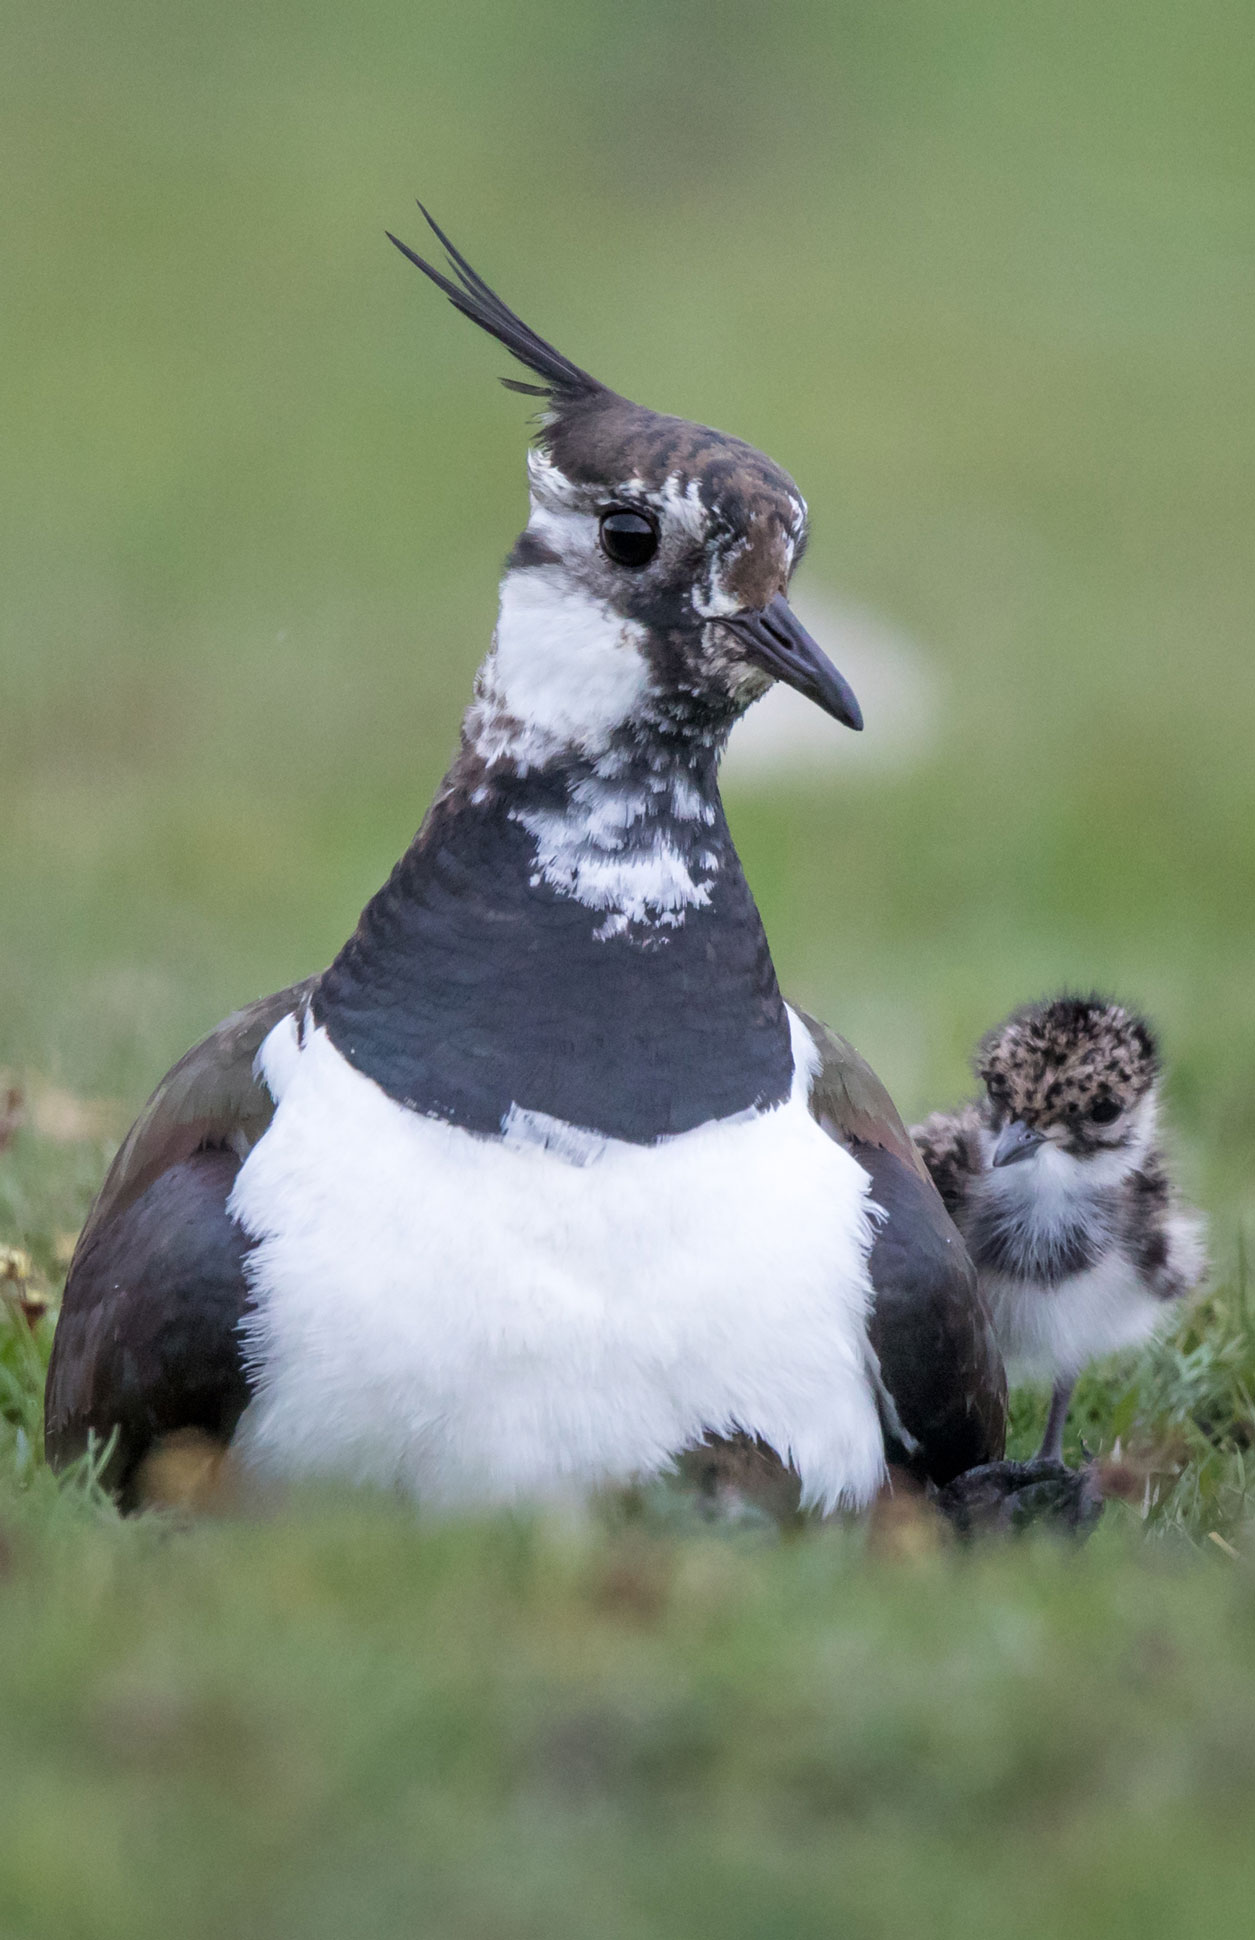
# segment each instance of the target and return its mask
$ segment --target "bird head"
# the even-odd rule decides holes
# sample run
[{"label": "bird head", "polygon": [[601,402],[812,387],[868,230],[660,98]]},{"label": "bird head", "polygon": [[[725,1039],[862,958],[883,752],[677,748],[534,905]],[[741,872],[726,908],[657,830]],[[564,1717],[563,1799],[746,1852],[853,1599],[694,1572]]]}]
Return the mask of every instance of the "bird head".
[{"label": "bird head", "polygon": [[776,680],[787,682],[849,728],[862,728],[859,706],[847,684],[791,611],[786,588],[806,542],[807,510],[800,493],[784,470],[742,440],[638,406],[598,382],[537,335],[491,291],[424,210],[423,214],[448,255],[449,276],[392,236],[391,240],[463,313],[505,346],[540,382],[503,379],[507,387],[544,400],[539,430],[529,459],[530,517],[507,562],[493,653],[481,673],[479,695],[512,730],[512,748],[572,747],[593,757],[641,729],[721,746],[737,717]]},{"label": "bird head", "polygon": [[1054,1153],[1088,1165],[1106,1159],[1104,1171],[1135,1163],[1151,1134],[1160,1061],[1154,1033],[1143,1016],[1103,998],[1065,995],[1019,1010],[983,1039],[975,1064],[989,1100],[993,1167],[1002,1167]]}]

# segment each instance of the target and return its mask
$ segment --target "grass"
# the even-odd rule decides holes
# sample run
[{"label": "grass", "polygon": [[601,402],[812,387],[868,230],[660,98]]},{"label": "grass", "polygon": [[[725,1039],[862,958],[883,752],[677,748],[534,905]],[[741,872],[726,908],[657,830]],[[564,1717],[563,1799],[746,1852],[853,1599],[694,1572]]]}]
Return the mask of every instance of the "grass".
[{"label": "grass", "polygon": [[1172,1937],[1238,1923],[1249,1874],[1255,1612],[1248,1572],[1219,1553],[1190,1565],[1104,1538],[1065,1562],[1048,1549],[1020,1548],[1013,1573],[999,1554],[884,1562],[839,1539],[764,1551],[750,1543],[501,1524],[416,1533],[395,1509],[362,1502],[173,1537],[153,1527],[19,1530],[0,1614],[6,1737],[0,1912],[22,1934],[426,1932],[506,1935],[894,1934],[926,1913],[938,1935],[1089,1932]]},{"label": "grass", "polygon": [[[1244,1925],[1251,1899],[1251,1446],[1255,1365],[1244,1242],[1255,1213],[1252,549],[1252,31],[1241,0],[1015,6],[1006,1],[597,6],[236,4],[13,0],[0,27],[0,244],[8,271],[0,332],[0,1061],[29,1110],[0,1156],[0,1247],[10,1248],[0,1334],[0,1937],[205,1934],[671,1935],[1188,1934]],[[226,1010],[326,962],[409,836],[444,765],[521,509],[522,414],[490,381],[505,366],[385,249],[382,228],[412,234],[416,192],[537,327],[625,391],[751,436],[793,470],[813,507],[812,579],[918,641],[943,699],[938,744],[921,762],[739,792],[729,808],[787,991],[859,1044],[910,1116],[961,1095],[970,1045],[1010,1005],[1064,982],[1113,988],[1152,1011],[1169,1053],[1168,1114],[1184,1189],[1208,1214],[1214,1271],[1204,1298],[1154,1354],[1087,1375],[1071,1420],[1120,1493],[1082,1554],[1033,1543],[956,1556],[915,1528],[772,1543],[650,1514],[640,1524],[421,1526],[387,1502],[304,1499],[183,1529],[160,1515],[121,1525],[85,1470],[58,1487],[39,1460],[39,1383],[65,1257],[117,1136],[162,1069]],[[1044,1403],[1016,1397],[1013,1447],[1031,1448]]]},{"label": "grass", "polygon": [[[297,1499],[186,1528],[155,1514],[121,1525],[82,1474],[58,1489],[29,1461],[7,1486],[0,1591],[0,1811],[0,1931],[29,1936],[402,1934],[523,1936],[892,1935],[919,1924],[937,1935],[1104,1933],[1152,1940],[1240,1927],[1253,1881],[1248,1831],[1255,1790],[1255,1564],[1244,1541],[1188,1545],[1189,1512],[1169,1495],[1150,1511],[1151,1542],[1136,1507],[1118,1502],[1084,1551],[1031,1540],[957,1553],[933,1542],[924,1526],[781,1539],[713,1532],[683,1515],[423,1527],[404,1506],[370,1497]],[[1211,1368],[1208,1401],[1236,1384]]]}]

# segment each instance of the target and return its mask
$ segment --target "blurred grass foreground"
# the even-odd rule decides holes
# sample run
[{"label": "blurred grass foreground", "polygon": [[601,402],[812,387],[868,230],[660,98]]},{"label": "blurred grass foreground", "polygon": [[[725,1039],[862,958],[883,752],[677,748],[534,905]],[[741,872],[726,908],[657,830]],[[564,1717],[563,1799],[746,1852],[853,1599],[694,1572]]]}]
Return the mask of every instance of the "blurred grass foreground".
[{"label": "blurred grass foreground", "polygon": [[[1018,6],[1004,0],[642,5],[365,0],[355,8],[11,0],[0,21],[3,304],[0,422],[0,1936],[426,1934],[481,1940],[1129,1934],[1143,1940],[1247,1929],[1255,1890],[1255,1606],[1248,1478],[1255,1357],[1242,1242],[1255,1199],[1253,482],[1255,25],[1240,0]],[[1012,1004],[1064,982],[1126,993],[1161,1023],[1181,1179],[1211,1220],[1213,1281],[1171,1342],[1087,1377],[1071,1430],[1106,1461],[1119,1498],[1084,1553],[1030,1544],[957,1555],[913,1525],[780,1542],[669,1520],[429,1528],[391,1503],[298,1500],[183,1528],[159,1515],[122,1526],[83,1475],[58,1489],[39,1459],[40,1380],[69,1246],[127,1118],[176,1054],[232,1007],[326,962],[420,819],[492,625],[497,568],[522,518],[524,412],[492,382],[507,360],[456,320],[382,241],[415,230],[414,192],[535,326],[619,389],[750,437],[791,469],[811,502],[814,535],[798,596],[867,703],[864,748],[764,714],[729,764],[729,808],[788,993],[855,1039],[910,1116],[961,1094],[970,1044]],[[1020,1396],[1015,1446],[1030,1447],[1041,1398]]]}]

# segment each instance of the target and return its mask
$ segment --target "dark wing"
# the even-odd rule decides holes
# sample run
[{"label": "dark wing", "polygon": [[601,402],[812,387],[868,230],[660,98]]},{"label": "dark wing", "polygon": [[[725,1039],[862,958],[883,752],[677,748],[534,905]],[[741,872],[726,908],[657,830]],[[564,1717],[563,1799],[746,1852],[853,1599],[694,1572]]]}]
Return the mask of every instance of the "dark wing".
[{"label": "dark wing", "polygon": [[941,1197],[952,1217],[962,1226],[961,1213],[970,1188],[984,1168],[979,1138],[983,1122],[979,1106],[969,1103],[952,1112],[936,1112],[921,1124],[911,1128],[911,1136]]},{"label": "dark wing", "polygon": [[274,1108],[268,1092],[254,1077],[253,1065],[263,1040],[284,1015],[306,1006],[317,979],[310,978],[234,1012],[181,1058],[160,1082],[119,1148],[77,1243],[80,1253],[96,1229],[121,1215],[163,1172],[204,1149],[231,1149],[241,1161],[269,1124]]},{"label": "dark wing", "polygon": [[900,1421],[919,1446],[910,1456],[887,1429],[890,1457],[940,1485],[975,1465],[1000,1458],[1005,1444],[1007,1380],[968,1253],[893,1103],[870,1067],[844,1039],[803,1015],[822,1059],[811,1093],[812,1114],[837,1142],[846,1147],[871,1176],[873,1201],[882,1211],[869,1261],[875,1301],[868,1332]]},{"label": "dark wing", "polygon": [[83,1455],[92,1435],[100,1446],[117,1434],[106,1480],[125,1496],[145,1453],[163,1436],[189,1427],[227,1440],[248,1398],[237,1329],[247,1292],[243,1266],[249,1244],[225,1208],[241,1161],[269,1124],[274,1104],[252,1069],[261,1043],[280,1018],[309,1001],[310,979],[233,1014],[177,1063],[158,1086],[119,1150],[77,1243],[58,1320],[46,1390],[45,1436],[48,1459],[57,1468]]},{"label": "dark wing", "polygon": [[1205,1230],[1201,1218],[1185,1206],[1173,1188],[1161,1150],[1153,1147],[1120,1189],[1117,1201],[1117,1229],[1126,1256],[1133,1262],[1145,1286],[1155,1298],[1166,1301],[1183,1298],[1199,1284],[1207,1269]]}]

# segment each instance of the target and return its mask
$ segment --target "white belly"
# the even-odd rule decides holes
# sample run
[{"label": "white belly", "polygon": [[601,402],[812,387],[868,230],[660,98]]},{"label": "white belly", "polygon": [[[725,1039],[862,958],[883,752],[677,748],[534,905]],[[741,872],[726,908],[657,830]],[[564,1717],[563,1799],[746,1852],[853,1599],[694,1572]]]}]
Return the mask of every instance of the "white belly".
[{"label": "white belly", "polygon": [[1027,1282],[1002,1274],[981,1275],[981,1289],[988,1302],[1000,1347],[1015,1378],[1074,1377],[1093,1359],[1145,1341],[1172,1315],[1172,1304],[1153,1298],[1133,1266],[1113,1248],[1096,1266],[1051,1285]]},{"label": "white belly", "polygon": [[533,1499],[656,1473],[707,1431],[758,1433],[800,1472],[806,1501],[825,1507],[867,1501],[882,1475],[882,1439],[866,1374],[868,1176],[817,1127],[806,1106],[814,1048],[794,1018],[796,1077],[792,1098],[772,1112],[711,1124],[648,1148],[525,1119],[502,1141],[481,1138],[405,1110],[345,1062],[323,1033],[308,1027],[302,1044],[289,1017],[268,1038],[259,1063],[278,1102],[273,1123],[240,1170],[231,1209],[257,1243],[249,1264],[256,1302],[245,1331],[257,1391],[238,1436],[246,1460],[280,1475],[328,1473],[405,1487],[424,1500],[454,1505]]}]

